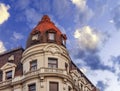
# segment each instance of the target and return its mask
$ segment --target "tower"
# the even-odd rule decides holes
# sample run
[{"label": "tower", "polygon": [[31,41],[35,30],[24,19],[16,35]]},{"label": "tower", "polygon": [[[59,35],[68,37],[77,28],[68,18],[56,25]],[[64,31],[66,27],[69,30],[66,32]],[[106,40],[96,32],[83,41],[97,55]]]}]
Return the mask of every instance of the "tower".
[{"label": "tower", "polygon": [[[58,91],[57,88],[60,91],[62,91],[69,88],[66,88],[66,81],[68,81],[67,85],[71,85],[72,80],[70,80],[70,75],[68,75],[69,71],[70,63],[70,58],[66,49],[66,39],[67,39],[66,35],[61,33],[61,32],[50,19],[47,15],[44,15],[41,20],[35,28],[33,29],[28,38],[26,46],[27,49],[24,51],[23,56],[21,61],[23,65],[23,74],[28,74],[27,80],[28,79],[30,79],[30,83],[29,80],[25,83],[27,84],[31,84],[31,78],[32,79],[40,82],[39,83],[35,85],[39,85],[41,90],[42,91]],[[27,73],[31,72],[30,75]],[[36,83],[37,82],[32,82],[32,83]],[[37,72],[35,71],[36,69],[37,71]],[[54,89],[53,87],[54,85]]]}]

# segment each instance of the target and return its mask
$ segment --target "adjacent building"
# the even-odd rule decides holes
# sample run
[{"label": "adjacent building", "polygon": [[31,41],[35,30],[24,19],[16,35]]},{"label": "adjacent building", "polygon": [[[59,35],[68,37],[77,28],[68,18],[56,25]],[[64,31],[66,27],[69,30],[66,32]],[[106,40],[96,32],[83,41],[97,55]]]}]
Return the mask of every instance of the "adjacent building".
[{"label": "adjacent building", "polygon": [[98,90],[92,83],[79,69],[72,61],[66,48],[66,42],[67,38],[66,35],[61,32],[50,19],[47,15],[44,15],[41,20],[35,28],[30,33],[26,43],[26,49],[21,48],[17,48],[6,52],[2,54],[0,54],[0,91],[98,91]]}]

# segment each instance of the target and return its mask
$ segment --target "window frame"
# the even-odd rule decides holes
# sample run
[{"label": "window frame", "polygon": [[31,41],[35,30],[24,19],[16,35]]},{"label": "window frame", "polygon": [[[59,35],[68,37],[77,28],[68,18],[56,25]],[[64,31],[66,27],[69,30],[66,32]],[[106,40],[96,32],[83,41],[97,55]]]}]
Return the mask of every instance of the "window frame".
[{"label": "window frame", "polygon": [[[28,87],[28,91],[36,91],[36,87],[36,83],[31,83],[33,84],[29,84]],[[30,87],[33,86],[35,87],[35,88],[31,90]]]},{"label": "window frame", "polygon": [[[57,91],[59,91],[59,82],[55,82],[51,81],[49,83],[49,91],[51,91],[51,84],[57,84]],[[55,87],[55,86],[54,85],[54,87]],[[53,90],[52,89],[52,91],[53,91]]]},{"label": "window frame", "polygon": [[[47,30],[46,34],[47,32],[47,41],[50,42],[56,42],[56,31],[53,29],[49,29],[51,30]],[[55,39],[50,39],[50,35],[51,33],[54,34],[53,38]]]},{"label": "window frame", "polygon": [[[31,41],[31,45],[37,44],[37,43],[41,42],[41,32],[38,30],[37,30],[32,34],[31,35],[31,39],[30,37]],[[33,39],[33,38],[36,34],[38,38],[37,39]]]},{"label": "window frame", "polygon": [[[38,41],[39,39],[39,33],[36,33],[32,35],[32,41]],[[38,38],[33,38],[33,37],[37,37]]]},{"label": "window frame", "polygon": [[[37,70],[37,63],[37,59],[30,61],[30,71],[33,71]],[[33,66],[34,63],[36,63],[36,65]]]},{"label": "window frame", "polygon": [[[48,58],[48,68],[54,68],[54,66],[57,66],[55,68],[58,68],[58,59],[57,58]],[[52,62],[50,62],[50,60],[55,60],[56,61],[56,63],[52,63]],[[49,65],[52,65],[52,66],[49,67]],[[54,66],[53,65],[54,65]]]},{"label": "window frame", "polygon": [[65,47],[66,45],[66,41],[62,36],[62,43]]}]

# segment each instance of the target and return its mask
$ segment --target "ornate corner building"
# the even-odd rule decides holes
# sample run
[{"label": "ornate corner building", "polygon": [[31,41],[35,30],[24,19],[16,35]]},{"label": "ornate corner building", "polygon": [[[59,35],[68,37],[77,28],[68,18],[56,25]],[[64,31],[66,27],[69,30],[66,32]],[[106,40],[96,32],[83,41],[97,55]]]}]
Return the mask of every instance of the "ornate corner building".
[{"label": "ornate corner building", "polygon": [[66,48],[66,42],[67,38],[66,35],[61,33],[61,32],[50,19],[47,15],[44,15],[41,20],[38,24],[32,31],[29,36],[26,45],[26,49],[21,48],[17,48],[10,51],[8,51],[2,54],[0,54],[0,91],[99,91],[91,82],[79,69],[72,61]]}]

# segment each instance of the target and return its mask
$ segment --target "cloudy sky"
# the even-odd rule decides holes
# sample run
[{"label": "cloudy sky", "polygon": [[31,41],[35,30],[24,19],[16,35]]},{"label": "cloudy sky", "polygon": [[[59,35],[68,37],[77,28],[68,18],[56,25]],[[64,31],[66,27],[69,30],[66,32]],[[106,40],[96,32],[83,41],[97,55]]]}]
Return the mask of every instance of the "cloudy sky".
[{"label": "cloudy sky", "polygon": [[28,36],[31,31],[40,20],[42,16],[46,14],[50,16],[51,19],[61,31],[67,35],[68,39],[67,44],[67,48],[70,54],[72,59],[76,64],[86,75],[93,83],[101,89],[101,91],[115,91],[119,89],[120,89],[120,0],[0,0],[0,53],[1,53],[7,50],[21,46],[25,49],[26,41],[26,40]]}]

